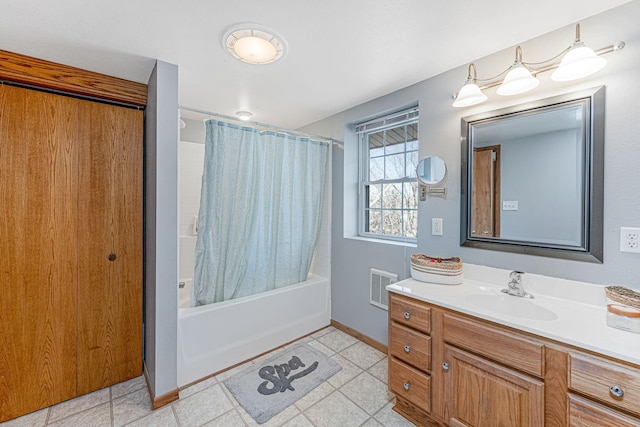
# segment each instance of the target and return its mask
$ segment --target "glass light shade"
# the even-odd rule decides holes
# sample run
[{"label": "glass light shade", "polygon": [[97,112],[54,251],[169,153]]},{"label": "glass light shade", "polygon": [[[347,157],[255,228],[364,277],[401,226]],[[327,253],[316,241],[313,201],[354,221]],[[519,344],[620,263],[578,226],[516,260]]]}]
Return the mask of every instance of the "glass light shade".
[{"label": "glass light shade", "polygon": [[500,87],[497,90],[497,94],[502,95],[514,95],[526,92],[538,86],[540,81],[532,75],[528,69],[521,65],[518,66],[515,66],[509,71]]},{"label": "glass light shade", "polygon": [[478,104],[485,101],[487,97],[480,89],[475,83],[467,83],[460,90],[456,99],[451,106],[456,107],[464,107]]},{"label": "glass light shade", "polygon": [[600,70],[606,65],[607,61],[603,58],[595,54],[593,50],[585,46],[578,46],[573,48],[566,53],[557,69],[551,74],[551,79],[555,81],[569,81],[579,79],[590,75]]},{"label": "glass light shade", "polygon": [[236,41],[233,47],[234,51],[239,57],[247,62],[258,64],[267,63],[273,61],[277,54],[276,48],[270,43],[268,41],[258,37],[245,37]]}]

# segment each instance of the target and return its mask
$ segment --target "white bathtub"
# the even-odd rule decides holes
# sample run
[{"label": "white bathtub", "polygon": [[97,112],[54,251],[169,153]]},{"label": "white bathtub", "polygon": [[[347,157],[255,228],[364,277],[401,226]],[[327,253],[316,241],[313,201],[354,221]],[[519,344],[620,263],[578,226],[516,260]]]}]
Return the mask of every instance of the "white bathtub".
[{"label": "white bathtub", "polygon": [[260,354],[266,352],[330,324],[330,285],[328,279],[314,275],[309,275],[309,279],[304,282],[264,293],[205,306],[188,308],[188,300],[190,281],[185,279],[186,285],[181,291],[178,325],[178,387],[186,385]]}]

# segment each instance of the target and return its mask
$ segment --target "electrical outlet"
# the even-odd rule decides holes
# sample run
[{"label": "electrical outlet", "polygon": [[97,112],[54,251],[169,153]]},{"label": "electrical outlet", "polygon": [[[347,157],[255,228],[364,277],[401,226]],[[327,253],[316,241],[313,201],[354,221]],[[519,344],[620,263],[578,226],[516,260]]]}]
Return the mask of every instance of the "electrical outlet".
[{"label": "electrical outlet", "polygon": [[623,252],[640,253],[640,228],[626,227],[620,227],[620,251]]},{"label": "electrical outlet", "polygon": [[432,218],[432,235],[436,235],[441,236],[443,235],[443,219],[441,218]]}]

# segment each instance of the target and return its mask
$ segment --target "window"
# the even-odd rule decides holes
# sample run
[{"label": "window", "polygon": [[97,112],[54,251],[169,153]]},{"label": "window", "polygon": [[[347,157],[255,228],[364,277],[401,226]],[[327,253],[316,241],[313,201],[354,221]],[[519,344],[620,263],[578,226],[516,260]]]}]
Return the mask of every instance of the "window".
[{"label": "window", "polygon": [[359,230],[361,236],[416,242],[417,232],[417,206],[418,184],[416,174],[418,159],[418,108],[408,110],[358,125],[356,129],[360,139],[360,184],[359,193],[360,219]]}]

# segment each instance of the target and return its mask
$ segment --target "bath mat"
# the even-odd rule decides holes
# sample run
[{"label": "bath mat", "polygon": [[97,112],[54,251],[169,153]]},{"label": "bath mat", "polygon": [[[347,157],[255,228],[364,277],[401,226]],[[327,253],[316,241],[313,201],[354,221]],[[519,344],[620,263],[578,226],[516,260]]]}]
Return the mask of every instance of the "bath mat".
[{"label": "bath mat", "polygon": [[258,424],[262,424],[294,403],[342,369],[340,365],[320,351],[305,343],[302,343],[281,351],[278,355],[249,368],[229,378],[223,382],[239,403],[252,417]]}]

